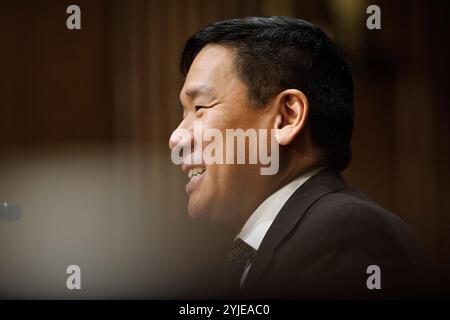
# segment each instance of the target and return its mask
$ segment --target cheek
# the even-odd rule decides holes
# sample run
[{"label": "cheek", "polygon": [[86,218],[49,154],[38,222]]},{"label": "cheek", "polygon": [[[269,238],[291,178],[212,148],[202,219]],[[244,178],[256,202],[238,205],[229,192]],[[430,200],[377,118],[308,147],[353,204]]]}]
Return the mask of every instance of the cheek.
[{"label": "cheek", "polygon": [[238,194],[242,192],[242,190],[240,190],[241,186],[245,186],[246,175],[247,171],[244,165],[213,165],[213,168],[211,168],[212,173],[209,178],[208,185],[209,189],[214,191],[214,196],[224,201],[229,198],[234,198],[236,193]]},{"label": "cheek", "polygon": [[209,122],[210,127],[213,128],[221,130],[229,128],[233,128],[237,121],[236,120],[233,116],[225,112],[223,112],[219,111],[214,114]]},{"label": "cheek", "polygon": [[215,106],[216,109],[211,109],[211,112],[208,114],[207,121],[205,117],[205,123],[207,122],[211,127],[219,129],[224,129],[231,128],[229,129],[238,128],[245,128],[245,124],[252,118],[250,114],[244,111],[248,107],[238,105],[226,104]]},{"label": "cheek", "polygon": [[226,165],[212,164],[207,166],[207,169],[205,179],[201,189],[201,197],[203,201],[209,202],[207,204],[220,202],[230,193],[229,182],[230,177]]}]

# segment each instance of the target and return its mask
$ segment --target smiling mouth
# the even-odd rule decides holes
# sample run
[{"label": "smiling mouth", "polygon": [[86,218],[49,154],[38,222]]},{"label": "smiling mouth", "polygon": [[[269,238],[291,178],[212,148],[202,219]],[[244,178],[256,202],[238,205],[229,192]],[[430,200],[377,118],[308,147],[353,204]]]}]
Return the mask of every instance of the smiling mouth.
[{"label": "smiling mouth", "polygon": [[189,196],[198,185],[201,181],[204,176],[204,174],[206,171],[206,167],[195,167],[193,168],[188,170],[188,177],[189,181],[186,186],[186,191]]},{"label": "smiling mouth", "polygon": [[188,172],[188,178],[191,180],[195,177],[202,175],[206,170],[206,168],[204,167],[197,167],[190,169]]}]

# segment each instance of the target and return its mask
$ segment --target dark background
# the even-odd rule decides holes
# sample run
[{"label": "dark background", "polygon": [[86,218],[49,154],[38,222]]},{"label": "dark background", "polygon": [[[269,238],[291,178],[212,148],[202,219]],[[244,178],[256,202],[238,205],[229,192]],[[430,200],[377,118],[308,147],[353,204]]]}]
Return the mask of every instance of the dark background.
[{"label": "dark background", "polygon": [[[353,140],[354,160],[344,174],[348,182],[403,218],[413,229],[440,272],[443,289],[449,276],[450,264],[450,173],[449,168],[450,126],[448,82],[449,62],[448,6],[445,1],[424,1],[304,0],[239,0],[83,1],[19,0],[0,3],[0,200],[19,204],[23,215],[16,221],[0,221],[0,295],[5,297],[94,298],[127,297],[177,297],[207,290],[218,274],[232,235],[226,228],[190,220],[186,213],[185,176],[171,163],[167,140],[182,116],[176,102],[183,80],[178,73],[178,57],[187,37],[201,27],[216,20],[253,15],[287,15],[305,19],[317,24],[341,43],[354,67],[356,123]],[[82,291],[67,291],[65,268],[75,263],[82,268]],[[82,30],[72,32],[66,28],[66,9],[71,3],[81,6]],[[366,29],[366,7],[375,3],[381,7],[382,30]]]}]

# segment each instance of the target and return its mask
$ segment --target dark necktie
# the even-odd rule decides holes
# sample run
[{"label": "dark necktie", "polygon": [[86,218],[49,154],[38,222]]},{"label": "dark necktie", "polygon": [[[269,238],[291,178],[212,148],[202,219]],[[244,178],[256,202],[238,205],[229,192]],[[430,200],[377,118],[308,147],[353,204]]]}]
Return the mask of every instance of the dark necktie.
[{"label": "dark necktie", "polygon": [[222,280],[222,287],[227,291],[239,291],[241,278],[247,264],[251,259],[256,251],[250,246],[242,240],[238,238],[234,241],[233,245],[232,250],[225,264],[224,272]]}]

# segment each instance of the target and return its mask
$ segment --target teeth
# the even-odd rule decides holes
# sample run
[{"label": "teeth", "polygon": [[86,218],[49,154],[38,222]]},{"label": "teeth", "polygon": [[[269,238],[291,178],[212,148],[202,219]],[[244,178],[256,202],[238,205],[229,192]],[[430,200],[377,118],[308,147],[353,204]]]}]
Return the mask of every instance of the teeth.
[{"label": "teeth", "polygon": [[188,171],[188,178],[202,174],[206,169],[207,168],[197,167],[195,168],[193,168]]}]

